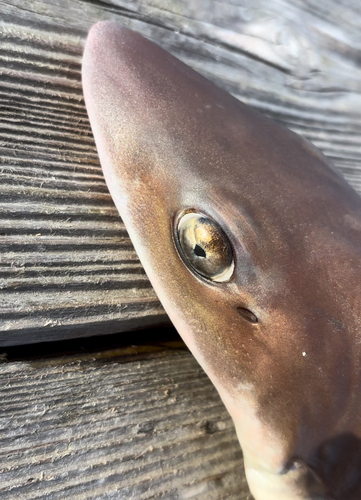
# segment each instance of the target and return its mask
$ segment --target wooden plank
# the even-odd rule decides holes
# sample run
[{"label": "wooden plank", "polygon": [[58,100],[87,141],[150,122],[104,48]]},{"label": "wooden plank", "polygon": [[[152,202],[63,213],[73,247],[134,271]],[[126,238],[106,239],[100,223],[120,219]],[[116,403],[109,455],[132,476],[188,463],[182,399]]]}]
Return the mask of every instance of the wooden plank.
[{"label": "wooden plank", "polygon": [[232,423],[211,383],[189,352],[177,342],[159,346],[142,346],[104,351],[87,354],[7,362],[4,356],[0,365],[0,396],[2,403],[0,407],[0,496],[2,500],[18,498],[25,500],[96,500],[146,500],[150,499],[181,500],[217,500],[224,499],[245,500],[249,498],[243,470],[242,456]]},{"label": "wooden plank", "polygon": [[204,2],[156,0],[110,0],[99,2],[80,0],[0,0],[0,318],[0,345],[4,345],[114,332],[168,321],[139,263],[105,186],[84,105],[80,80],[81,57],[87,31],[99,19],[114,19],[144,34],[238,97],[310,139],[333,160],[356,189],[361,193],[361,70],[360,66],[361,28],[360,4],[358,0],[341,1],[329,0],[300,2],[296,0],[237,2],[209,0]]}]

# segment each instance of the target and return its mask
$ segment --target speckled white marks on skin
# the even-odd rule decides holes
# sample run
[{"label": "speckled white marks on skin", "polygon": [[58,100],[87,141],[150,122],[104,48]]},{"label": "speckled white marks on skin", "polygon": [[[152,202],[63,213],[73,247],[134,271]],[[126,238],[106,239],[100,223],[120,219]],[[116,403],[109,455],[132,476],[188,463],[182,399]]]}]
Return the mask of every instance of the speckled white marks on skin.
[{"label": "speckled white marks on skin", "polygon": [[254,384],[245,382],[240,382],[237,386],[237,390],[238,390],[242,393],[244,391],[253,391],[254,389]]}]

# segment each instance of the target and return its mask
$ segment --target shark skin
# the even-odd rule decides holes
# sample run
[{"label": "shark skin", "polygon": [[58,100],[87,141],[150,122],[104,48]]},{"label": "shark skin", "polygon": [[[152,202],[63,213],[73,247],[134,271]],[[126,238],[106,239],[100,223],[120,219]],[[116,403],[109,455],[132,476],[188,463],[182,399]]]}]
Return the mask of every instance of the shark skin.
[{"label": "shark skin", "polygon": [[[312,144],[235,99],[153,43],[114,22],[100,22],[91,29],[85,48],[82,73],[85,100],[106,182],[144,268],[167,313],[182,337],[217,389],[233,420],[244,456],[246,474],[250,489],[256,500],[355,500],[361,498],[361,199],[329,162]],[[211,219],[223,238],[228,240],[233,262],[228,278],[218,282],[192,268],[179,245],[178,223],[187,213],[200,213],[202,220]],[[208,259],[208,251],[194,245],[194,260]],[[221,252],[211,237],[211,249],[217,260]]]}]

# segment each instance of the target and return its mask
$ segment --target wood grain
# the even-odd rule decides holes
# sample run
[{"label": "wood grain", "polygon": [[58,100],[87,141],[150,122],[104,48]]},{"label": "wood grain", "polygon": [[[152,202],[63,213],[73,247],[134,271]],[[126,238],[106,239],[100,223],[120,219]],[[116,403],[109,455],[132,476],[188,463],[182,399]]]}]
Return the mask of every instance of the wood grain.
[{"label": "wood grain", "polygon": [[232,423],[211,383],[189,352],[176,343],[105,351],[86,355],[0,363],[0,374],[2,382],[0,390],[0,494],[2,500],[18,498],[25,500],[91,500],[146,500],[150,499],[183,500],[189,499],[208,500],[232,499],[245,500],[249,498],[243,471],[242,456]]},{"label": "wood grain", "polygon": [[239,2],[209,0],[200,2],[157,0],[137,2],[126,0],[87,1],[83,0],[11,1],[0,2],[0,345],[23,343],[115,332],[168,321],[141,267],[105,186],[84,105],[80,80],[81,58],[87,32],[93,23],[102,19],[114,19],[153,40],[236,96],[310,139],[333,160],[353,186],[361,192],[360,160],[361,156],[361,14],[359,1],[336,2],[331,0],[300,2],[294,0]]}]

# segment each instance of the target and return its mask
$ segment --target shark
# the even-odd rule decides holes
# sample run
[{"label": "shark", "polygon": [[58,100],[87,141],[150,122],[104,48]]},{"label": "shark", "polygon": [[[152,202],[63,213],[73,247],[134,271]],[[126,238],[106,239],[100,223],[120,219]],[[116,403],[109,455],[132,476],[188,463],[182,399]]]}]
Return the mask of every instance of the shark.
[{"label": "shark", "polygon": [[171,321],[213,383],[232,418],[244,456],[245,471],[251,493],[256,500],[357,500],[361,499],[361,198],[328,160],[310,142],[239,101],[152,42],[115,22],[98,22],[89,32],[83,56],[82,77],[86,106],[107,185],[146,272]]}]

